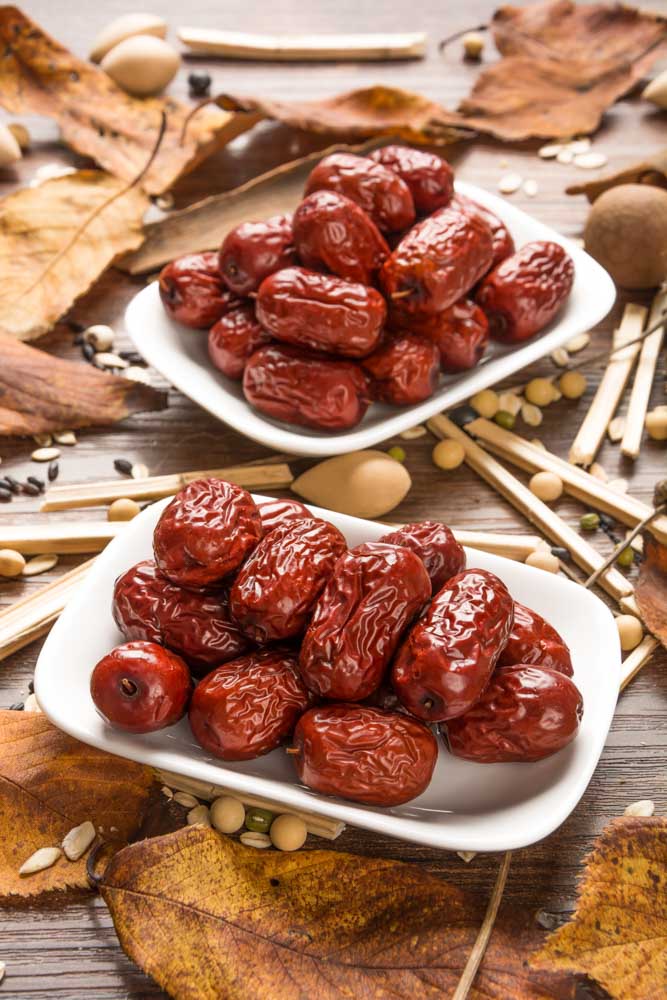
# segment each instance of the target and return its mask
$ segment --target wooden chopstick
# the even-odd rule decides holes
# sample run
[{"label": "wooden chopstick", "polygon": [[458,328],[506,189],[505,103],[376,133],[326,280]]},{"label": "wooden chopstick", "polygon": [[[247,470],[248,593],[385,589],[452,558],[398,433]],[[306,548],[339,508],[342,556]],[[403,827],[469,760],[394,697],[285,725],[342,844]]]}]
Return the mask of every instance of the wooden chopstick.
[{"label": "wooden chopstick", "polygon": [[[503,496],[530,521],[538,526],[551,541],[568,549],[576,563],[590,574],[603,563],[603,556],[599,553],[553,511],[497,461],[480,447],[471,437],[442,413],[427,421],[428,428],[439,438],[452,438],[459,441],[464,447],[466,463]],[[633,592],[633,585],[616,569],[610,568],[600,577],[599,584],[617,601]]]},{"label": "wooden chopstick", "polygon": [[336,34],[315,35],[255,34],[180,26],[177,31],[179,40],[190,49],[198,53],[234,59],[284,61],[357,61],[394,60],[422,58],[426,51],[426,34],[419,32],[408,33]]},{"label": "wooden chopstick", "polygon": [[44,523],[20,525],[5,525],[0,522],[0,548],[10,548],[25,555],[46,554],[54,553],[61,555],[96,553],[101,551],[129,522],[116,521],[86,522],[72,522]]},{"label": "wooden chopstick", "polygon": [[331,840],[335,839],[345,830],[345,824],[341,821],[318,815],[305,811],[293,809],[267,799],[216,784],[210,784],[188,776],[178,775],[170,771],[156,770],[157,778],[170,788],[188,792],[196,797],[209,802],[222,795],[229,795],[238,799],[246,806],[266,809],[274,813],[288,812],[299,816],[304,820],[309,833]]},{"label": "wooden chopstick", "polygon": [[125,479],[88,483],[71,486],[54,487],[47,491],[40,510],[48,511],[104,505],[120,498],[130,498],[136,500],[154,500],[175,494],[190,482],[200,478],[219,478],[247,488],[267,488],[276,489],[289,487],[294,478],[288,465],[284,463],[259,465],[246,465],[220,469],[196,471],[135,479]]},{"label": "wooden chopstick", "polygon": [[58,579],[40,589],[36,592],[16,602],[0,612],[0,661],[47,632],[62,611],[66,604],[79,588],[92,564],[93,560],[89,560],[59,577]]},{"label": "wooden chopstick", "polygon": [[613,337],[613,349],[616,353],[611,356],[590,408],[572,444],[569,455],[570,461],[576,464],[587,466],[592,463],[604,437],[607,427],[617,408],[641,346],[637,343],[622,349],[628,342],[640,335],[645,325],[647,314],[646,308],[629,302],[625,308],[622,320]]},{"label": "wooden chopstick", "polygon": [[[657,329],[643,342],[630,396],[624,433],[621,443],[621,450],[624,455],[634,460],[638,457],[640,451],[645,419],[648,407],[653,380],[657,363],[662,347],[665,330],[664,325]],[[653,302],[649,320],[649,326],[654,325],[667,307],[667,287],[657,294]]]},{"label": "wooden chopstick", "polygon": [[[482,440],[489,449],[514,465],[528,472],[549,471],[558,475],[563,482],[565,491],[576,498],[612,516],[629,527],[633,527],[651,513],[651,507],[627,494],[620,494],[581,468],[565,461],[547,450],[539,448],[517,435],[484,418],[479,417],[467,424],[464,430],[478,440]],[[667,516],[656,517],[648,528],[662,543],[667,544]]]}]

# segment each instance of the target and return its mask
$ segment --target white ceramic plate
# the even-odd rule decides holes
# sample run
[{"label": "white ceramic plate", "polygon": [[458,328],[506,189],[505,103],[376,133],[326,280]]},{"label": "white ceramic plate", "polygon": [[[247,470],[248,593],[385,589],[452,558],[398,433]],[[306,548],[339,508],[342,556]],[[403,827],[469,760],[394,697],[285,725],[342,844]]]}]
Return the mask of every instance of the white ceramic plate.
[{"label": "white ceramic plate", "polygon": [[157,283],[153,282],[132,300],[126,312],[126,326],[135,346],[148,362],[179,390],[219,419],[248,437],[278,451],[300,455],[327,456],[370,447],[468,398],[481,389],[497,383],[561,346],[577,334],[591,328],[607,314],[616,298],[612,279],[591,257],[573,243],[504,200],[470,184],[461,182],[456,185],[457,190],[487,206],[506,222],[518,247],[532,240],[552,240],[565,246],[575,261],[575,280],[571,295],[564,309],[542,334],[523,345],[508,348],[493,343],[481,364],[469,372],[454,376],[441,376],[439,389],[428,401],[402,408],[373,404],[357,428],[341,433],[327,433],[291,426],[263,416],[245,401],[239,382],[229,379],[213,368],[208,358],[206,333],[190,330],[169,319],[161,305]]},{"label": "white ceramic plate", "polygon": [[[89,693],[89,679],[95,663],[122,639],[112,619],[111,602],[115,577],[135,563],[152,555],[152,532],[167,499],[148,508],[125,528],[96,559],[83,587],[63,612],[44,643],[36,669],[36,693],[41,707],[55,725],[80,740],[113,753],[159,768],[268,798],[289,808],[303,809],[395,837],[447,849],[485,851],[517,849],[540,840],[561,824],[580,800],[600,756],[615,708],[620,676],[619,637],[611,613],[596,596],[569,581],[522,564],[472,550],[467,551],[469,565],[490,569],[502,578],[515,598],[542,613],[563,635],[573,654],[574,679],[583,694],[585,709],[581,729],[574,742],[557,754],[539,763],[483,765],[456,759],[442,746],[431,786],[416,800],[392,809],[370,807],[319,795],[300,785],[287,755],[280,749],[253,761],[231,764],[216,760],[195,744],[187,722],[147,736],[126,734],[107,726],[97,714]],[[351,545],[379,538],[387,529],[374,523],[312,508],[340,528]]]}]

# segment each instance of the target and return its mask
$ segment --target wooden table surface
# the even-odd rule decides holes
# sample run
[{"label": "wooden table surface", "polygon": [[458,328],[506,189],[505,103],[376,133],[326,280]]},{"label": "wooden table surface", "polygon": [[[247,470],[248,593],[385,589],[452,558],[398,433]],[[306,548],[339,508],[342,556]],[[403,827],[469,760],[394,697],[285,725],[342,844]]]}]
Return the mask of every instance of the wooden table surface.
[{"label": "wooden table surface", "polygon": [[[308,6],[293,0],[274,0],[270,6],[254,0],[227,6],[203,0],[180,4],[173,0],[142,2],[142,6],[165,15],[173,29],[184,21],[197,26],[220,26],[242,31],[342,31],[425,30],[430,38],[428,59],[403,64],[329,65],[314,66],[249,63],[205,63],[213,75],[213,88],[286,98],[325,95],[376,82],[406,87],[452,106],[469,90],[478,68],[462,62],[457,43],[442,57],[437,54],[437,40],[459,29],[484,22],[493,10],[490,0],[445,5],[437,0],[379,4],[369,0],[324,0]],[[538,845],[515,853],[504,897],[532,910],[566,915],[572,910],[579,865],[597,833],[631,801],[654,798],[658,814],[667,812],[667,655],[659,652],[622,695],[602,759],[579,806],[559,830]],[[0,995],[35,999],[56,997],[89,1000],[159,996],[161,992],[127,960],[119,947],[105,905],[92,895],[78,895],[0,911],[0,957],[8,966]],[[215,421],[194,404],[171,389],[168,411],[139,416],[108,430],[81,432],[77,447],[63,450],[60,481],[70,483],[114,476],[113,459],[121,456],[146,463],[152,473],[222,466],[262,457],[267,451]],[[540,185],[536,198],[515,194],[511,201],[567,236],[580,236],[586,213],[586,201],[564,195],[566,185],[587,175],[576,168],[538,159],[535,142],[509,148],[483,140],[447,149],[460,177],[495,191],[500,175],[512,169]],[[532,531],[522,518],[466,467],[444,475],[430,462],[431,436],[403,443],[414,486],[392,519],[438,518],[453,526],[506,531]],[[318,147],[314,140],[267,124],[237,141],[179,184],[176,194],[179,207],[212,191],[227,189],[281,162]],[[486,897],[498,871],[498,856],[477,856],[469,865],[453,855],[347,828],[337,847],[409,861]],[[609,168],[620,168],[664,145],[666,116],[635,98],[618,104],[608,114],[594,144],[609,157]],[[128,10],[124,0],[107,0],[94,6],[77,0],[64,4],[33,0],[27,12],[79,55],[85,56],[93,36],[109,19]],[[71,312],[80,323],[107,322],[117,330],[117,347],[129,347],[123,327],[124,306],[142,284],[110,271]],[[650,502],[654,481],[666,473],[666,448],[647,440],[635,465],[620,458],[618,447],[605,443],[599,458],[611,477],[629,477],[633,495]],[[56,127],[45,119],[27,119],[35,143],[23,162],[0,178],[0,194],[28,182],[38,165],[48,162],[80,162],[58,143]],[[600,364],[590,366],[588,394],[577,403],[560,402],[547,411],[539,435],[549,448],[564,457],[601,374]],[[38,641],[0,664],[0,706],[7,707],[26,693],[40,646]],[[31,441],[1,442],[2,470],[22,477],[40,470],[30,463]],[[0,514],[16,524],[38,520],[37,502],[22,498]],[[71,333],[61,326],[41,343],[60,355],[77,357]],[[7,604],[47,582],[43,576],[26,583],[2,581],[0,603]],[[627,296],[619,295],[617,306],[595,332],[589,352],[606,345]],[[557,504],[558,513],[576,525],[583,508],[566,498]],[[665,351],[652,393],[652,405],[664,403]],[[186,98],[187,62],[171,89]],[[525,374],[552,373],[547,359]],[[64,515],[72,519],[101,516],[94,510]],[[53,576],[76,562],[64,557]],[[604,551],[609,544],[601,535],[594,540]],[[652,7],[667,13],[665,2]]]}]

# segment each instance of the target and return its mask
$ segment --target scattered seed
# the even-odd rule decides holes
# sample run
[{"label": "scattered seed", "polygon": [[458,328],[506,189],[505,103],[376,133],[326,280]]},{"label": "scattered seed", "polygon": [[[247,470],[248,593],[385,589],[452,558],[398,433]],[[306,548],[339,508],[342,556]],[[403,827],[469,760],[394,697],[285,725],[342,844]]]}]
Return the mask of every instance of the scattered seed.
[{"label": "scattered seed", "polygon": [[46,869],[52,866],[61,856],[63,851],[58,847],[43,847],[34,852],[23,864],[19,870],[19,875],[24,876],[32,874]]},{"label": "scattered seed", "polygon": [[588,473],[600,481],[604,482],[608,482],[608,476],[601,464],[597,462],[593,462],[588,468]]},{"label": "scattered seed", "polygon": [[608,423],[607,432],[609,438],[613,443],[617,443],[624,437],[626,422],[626,417],[615,417]]},{"label": "scattered seed", "polygon": [[211,77],[209,73],[205,71],[192,71],[188,77],[188,83],[190,96],[197,97],[206,97],[210,91],[211,83]]},{"label": "scattered seed", "polygon": [[10,578],[20,576],[25,566],[25,560],[22,554],[12,549],[0,549],[0,577],[6,577]]},{"label": "scattered seed", "polygon": [[31,456],[31,460],[37,462],[49,462],[60,457],[60,450],[55,447],[41,447],[32,452]]},{"label": "scattered seed", "polygon": [[103,324],[89,326],[83,333],[83,337],[84,343],[91,345],[96,352],[102,352],[107,351],[112,347],[114,338],[114,331],[110,326]]},{"label": "scattered seed", "polygon": [[615,622],[618,632],[620,644],[622,651],[628,652],[634,649],[639,645],[643,638],[643,627],[641,621],[633,615],[629,614],[623,614],[615,617]]},{"label": "scattered seed", "polygon": [[551,159],[556,157],[564,147],[560,144],[548,144],[541,147],[538,151],[538,156],[543,159]]},{"label": "scattered seed", "polygon": [[564,164],[568,164],[572,163],[574,156],[571,150],[566,147],[564,147],[557,153],[556,158],[557,162]]},{"label": "scattered seed", "polygon": [[96,834],[95,828],[92,822],[88,820],[70,830],[63,840],[62,847],[66,857],[71,861],[77,861],[86,853],[95,838]]},{"label": "scattered seed", "polygon": [[22,575],[28,577],[47,572],[56,566],[58,562],[58,555],[54,554],[40,554],[28,560],[23,568]]},{"label": "scattered seed", "polygon": [[32,496],[34,497],[40,495],[42,491],[41,489],[32,483],[27,482],[24,484],[22,484],[21,491],[24,495]]},{"label": "scattered seed", "polygon": [[32,691],[25,700],[24,705],[24,711],[30,713],[41,714],[42,712],[41,707],[40,707],[35,695]]},{"label": "scattered seed", "polygon": [[572,562],[572,556],[570,552],[567,548],[559,546],[555,546],[550,549],[552,554],[558,559],[565,562]]},{"label": "scattered seed", "polygon": [[123,371],[123,377],[130,380],[148,385],[150,385],[150,377],[144,368],[135,365],[132,365]]},{"label": "scattered seed", "polygon": [[24,703],[22,702],[17,702],[10,705],[9,708],[10,711],[23,711],[24,709]]},{"label": "scattered seed", "polygon": [[585,531],[596,531],[600,525],[600,515],[595,512],[589,512],[581,516],[580,521],[580,528]]},{"label": "scattered seed", "polygon": [[59,466],[58,462],[54,461],[49,464],[47,474],[49,483],[56,480],[59,474]]},{"label": "scattered seed", "polygon": [[508,412],[515,416],[520,412],[523,399],[518,395],[511,392],[505,392],[500,394],[498,398],[499,410]]},{"label": "scattered seed", "polygon": [[502,176],[498,182],[498,190],[504,194],[511,194],[516,192],[522,185],[523,179],[518,173],[509,173]]},{"label": "scattered seed", "polygon": [[255,833],[268,833],[271,825],[274,819],[274,814],[269,810],[258,807],[252,807],[246,812],[245,821],[245,825],[248,830]]},{"label": "scattered seed", "polygon": [[446,471],[450,471],[459,467],[463,462],[465,458],[465,451],[463,445],[458,441],[451,439],[445,439],[438,442],[434,447],[432,453],[432,459],[434,464],[438,467]]},{"label": "scattered seed", "polygon": [[552,502],[560,498],[563,492],[563,483],[559,476],[552,472],[546,471],[541,471],[534,474],[529,481],[529,490],[539,499],[547,503]]},{"label": "scattered seed", "polygon": [[239,839],[244,845],[258,849],[265,849],[271,847],[271,839],[267,834],[248,831],[240,835]]},{"label": "scattered seed", "polygon": [[200,804],[198,800],[191,794],[182,791],[178,791],[173,794],[173,800],[184,807],[190,809],[194,808]]},{"label": "scattered seed", "polygon": [[45,489],[45,482],[41,479],[33,475],[27,477],[27,482],[34,486],[41,492]]},{"label": "scattered seed", "polygon": [[560,568],[559,560],[547,549],[539,549],[529,553],[525,560],[526,565],[548,572],[556,574],[559,572]]},{"label": "scattered seed", "polygon": [[400,446],[391,446],[387,451],[387,455],[397,461],[401,463],[405,461],[406,455],[405,449]]},{"label": "scattered seed", "polygon": [[482,55],[485,43],[485,39],[483,35],[478,32],[471,31],[464,34],[462,41],[463,50],[465,59],[472,61],[479,61]]},{"label": "scattered seed", "polygon": [[629,487],[629,483],[627,479],[623,478],[617,478],[607,482],[608,487],[618,493],[622,494],[627,493]]},{"label": "scattered seed", "polygon": [[541,910],[535,914],[535,922],[542,928],[548,931],[552,931],[558,928],[563,922],[561,918],[556,914],[549,913]]},{"label": "scattered seed", "polygon": [[136,480],[140,479],[144,479],[149,476],[149,472],[148,468],[145,464],[141,463],[134,463],[131,468],[131,477]]},{"label": "scattered seed", "polygon": [[476,410],[470,405],[465,404],[449,412],[448,416],[456,425],[462,428],[477,418],[478,414]]},{"label": "scattered seed", "polygon": [[420,438],[428,433],[426,428],[422,425],[418,425],[401,432],[399,436],[403,439],[410,440]]},{"label": "scattered seed", "polygon": [[14,494],[20,494],[20,484],[12,475],[6,474],[0,481],[0,483],[8,489]]},{"label": "scattered seed", "polygon": [[161,787],[161,793],[169,800],[174,799],[174,793],[172,789],[165,785]]},{"label": "scattered seed", "polygon": [[75,446],[77,443],[77,438],[73,431],[69,430],[65,430],[54,434],[54,439],[57,444],[68,446]]},{"label": "scattered seed", "polygon": [[293,814],[286,813],[276,817],[271,826],[269,836],[274,846],[278,849],[285,852],[292,852],[300,849],[304,844],[307,838],[307,829],[306,824],[302,818]]},{"label": "scattered seed", "polygon": [[533,179],[528,179],[523,182],[522,189],[526,196],[530,197],[534,197],[538,194],[539,188],[537,182]]},{"label": "scattered seed", "polygon": [[[542,411],[539,407],[532,403],[524,402],[521,408],[521,416],[523,421],[530,426],[538,426],[542,423],[543,417]],[[540,443],[541,447],[545,446]]]},{"label": "scattered seed", "polygon": [[504,410],[498,410],[493,419],[500,426],[507,430],[512,430],[515,424],[515,415],[508,411]]},{"label": "scattered seed", "polygon": [[551,358],[554,363],[555,364],[560,367],[565,367],[569,361],[569,354],[565,348],[560,347],[551,352]]},{"label": "scattered seed", "polygon": [[174,206],[174,197],[172,193],[169,192],[160,196],[155,199],[155,205],[163,211],[170,211]]},{"label": "scattered seed", "polygon": [[550,379],[542,377],[536,377],[529,381],[525,389],[525,396],[527,401],[540,407],[548,406],[554,399],[554,386]]},{"label": "scattered seed", "polygon": [[187,825],[194,825],[198,824],[210,827],[211,825],[209,810],[208,806],[202,804],[198,804],[189,811],[187,815]]},{"label": "scattered seed", "polygon": [[126,475],[130,476],[132,473],[132,463],[127,459],[119,458],[114,461],[114,469],[119,472]]},{"label": "scattered seed", "polygon": [[591,147],[591,140],[587,137],[583,137],[574,140],[568,143],[567,147],[575,156],[587,152]]},{"label": "scattered seed", "polygon": [[244,826],[245,818],[245,808],[242,802],[235,797],[226,795],[215,798],[210,807],[210,816],[213,827],[220,832],[228,834],[237,832]]},{"label": "scattered seed", "polygon": [[470,400],[470,404],[476,416],[478,415],[491,420],[499,410],[499,401],[498,396],[493,389],[484,389],[474,395]]},{"label": "scattered seed", "polygon": [[10,490],[0,485],[0,502],[4,503],[11,502],[13,494]]},{"label": "scattered seed", "polygon": [[104,368],[115,368],[124,369],[129,367],[129,363],[117,354],[109,351],[102,351],[94,353],[94,361],[97,366]]},{"label": "scattered seed", "polygon": [[28,683],[28,689],[29,693],[34,693],[34,681],[32,678]]},{"label": "scattered seed", "polygon": [[119,356],[128,361],[132,365],[146,365],[144,358],[137,351],[129,350],[120,350],[117,352]]},{"label": "scattered seed", "polygon": [[39,447],[49,447],[53,443],[53,439],[51,434],[47,433],[42,433],[33,435],[33,439]]},{"label": "scattered seed", "polygon": [[639,800],[625,807],[624,815],[630,816],[647,817],[653,816],[655,811],[655,803],[651,800]]},{"label": "scattered seed", "polygon": [[[638,553],[642,554],[644,550],[644,541],[642,535],[637,535],[631,539],[629,543],[632,548]],[[625,537],[627,538],[630,533],[631,532],[627,532]]]},{"label": "scattered seed", "polygon": [[457,855],[467,864],[471,862],[476,856],[477,852],[473,851],[467,851],[456,851]]},{"label": "scattered seed", "polygon": [[607,158],[603,153],[597,152],[589,152],[574,156],[574,166],[585,169],[597,169],[603,167],[608,162]]}]

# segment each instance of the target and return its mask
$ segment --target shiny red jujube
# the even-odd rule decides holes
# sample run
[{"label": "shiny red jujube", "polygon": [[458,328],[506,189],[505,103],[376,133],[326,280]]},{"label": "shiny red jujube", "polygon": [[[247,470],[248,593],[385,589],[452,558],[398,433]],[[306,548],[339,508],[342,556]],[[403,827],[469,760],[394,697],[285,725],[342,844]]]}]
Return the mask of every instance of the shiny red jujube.
[{"label": "shiny red jujube", "polygon": [[435,154],[422,150],[392,144],[376,150],[370,154],[370,158],[388,168],[401,177],[411,192],[416,212],[420,215],[427,215],[447,205],[453,196],[454,175],[449,163]]},{"label": "shiny red jujube", "polygon": [[429,339],[410,333],[400,333],[386,340],[368,357],[362,360],[363,367],[372,376],[371,391],[376,400],[395,405],[411,405],[430,398],[437,388],[440,363],[437,347]]},{"label": "shiny red jujube", "polygon": [[293,242],[292,219],[291,215],[277,215],[265,221],[253,222],[243,222],[229,232],[223,241],[217,261],[220,273],[228,287],[237,294],[245,296],[257,290],[262,281],[269,275],[297,262]]},{"label": "shiny red jujube", "polygon": [[507,642],[498,661],[499,666],[522,664],[536,665],[556,670],[568,676],[572,676],[573,670],[569,648],[555,628],[535,611],[515,601],[513,625]]},{"label": "shiny red jujube", "polygon": [[316,191],[304,199],[295,212],[294,221],[294,237],[299,259],[307,268],[326,269],[341,278],[370,286],[375,280],[379,269],[390,252],[387,243],[369,216],[351,199],[332,191]]},{"label": "shiny red jujube", "polygon": [[414,202],[408,186],[394,171],[366,157],[343,153],[335,153],[323,158],[311,173],[305,185],[305,196],[319,190],[329,190],[337,192],[349,198],[361,207],[381,231],[390,232],[402,230],[413,224],[416,216]]},{"label": "shiny red jujube", "polygon": [[225,287],[219,272],[216,252],[205,252],[180,257],[164,267],[160,273],[158,283],[160,296],[165,309],[174,320],[194,329],[208,329],[226,313],[239,305],[239,299]]},{"label": "shiny red jujube", "polygon": [[437,593],[450,578],[462,572],[466,566],[466,556],[463,547],[458,543],[450,529],[440,522],[422,521],[417,523],[407,524],[396,530],[381,537],[380,542],[405,547],[411,550],[421,559],[429,576],[433,595]]},{"label": "shiny red jujube", "polygon": [[483,356],[489,341],[489,332],[488,321],[482,309],[470,298],[463,298],[441,312],[423,319],[419,318],[407,323],[415,332],[427,337],[435,344],[439,352],[441,371],[446,374],[454,374],[471,369],[477,365]]},{"label": "shiny red jujube", "polygon": [[228,377],[237,380],[241,380],[247,362],[254,351],[271,340],[271,335],[263,329],[256,317],[254,306],[247,303],[243,303],[222,317],[209,331],[208,342],[208,351],[211,361],[215,367]]}]

